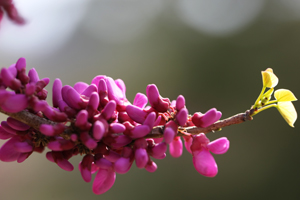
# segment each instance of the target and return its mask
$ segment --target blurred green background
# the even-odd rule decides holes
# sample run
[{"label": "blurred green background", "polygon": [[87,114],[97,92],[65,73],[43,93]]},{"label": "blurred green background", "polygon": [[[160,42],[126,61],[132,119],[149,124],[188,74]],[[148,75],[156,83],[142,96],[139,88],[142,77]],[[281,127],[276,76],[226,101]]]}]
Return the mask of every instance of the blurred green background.
[{"label": "blurred green background", "polygon": [[[249,109],[259,94],[262,86],[261,71],[271,67],[280,80],[277,89],[282,88],[290,89],[299,99],[300,45],[300,1],[284,0],[216,0],[206,1],[180,0],[126,1],[76,0],[50,1],[28,0],[24,1],[16,0],[15,4],[28,23],[23,26],[17,26],[4,17],[0,27],[0,67],[7,67],[21,57],[27,58],[27,69],[34,68],[38,71],[40,78],[48,77],[52,80],[47,89],[51,100],[51,86],[55,78],[60,78],[64,84],[74,85],[78,80],[89,83],[94,76],[101,74],[123,79],[127,88],[127,97],[131,102],[137,92],[145,93],[147,84],[156,83],[162,96],[176,99],[179,94],[184,95],[190,114],[197,111],[204,112],[213,107],[223,112],[225,118]],[[125,175],[118,174],[114,186],[106,193],[100,196],[94,195],[91,188],[92,184],[83,181],[77,168],[80,156],[70,159],[76,169],[72,172],[66,172],[47,160],[44,154],[33,154],[23,164],[0,162],[0,200],[7,200],[98,199],[114,200],[141,199],[257,199],[300,199],[300,171],[299,130],[297,121],[294,128],[289,127],[274,107],[256,116],[253,121],[224,128],[222,131],[206,135],[212,140],[225,135],[230,141],[231,146],[227,154],[214,156],[219,167],[219,174],[214,178],[202,177],[193,167],[191,155],[185,150],[182,157],[176,159],[168,155],[164,160],[156,160],[159,169],[153,173],[138,169],[133,165],[132,169]],[[300,109],[298,102],[294,102],[296,109]],[[6,120],[5,116],[1,114],[1,119]]]}]

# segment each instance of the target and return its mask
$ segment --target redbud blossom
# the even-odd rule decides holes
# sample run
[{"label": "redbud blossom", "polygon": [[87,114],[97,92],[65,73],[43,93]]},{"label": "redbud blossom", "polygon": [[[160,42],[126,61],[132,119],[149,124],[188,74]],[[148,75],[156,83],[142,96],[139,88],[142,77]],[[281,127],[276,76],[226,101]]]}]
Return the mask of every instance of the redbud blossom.
[{"label": "redbud blossom", "polygon": [[17,10],[14,5],[12,0],[0,0],[0,23],[1,21],[4,10],[6,12],[8,17],[14,22],[18,24],[24,24],[25,22],[25,20],[19,15]]},{"label": "redbud blossom", "polygon": [[[166,157],[168,147],[171,156],[178,157],[182,155],[183,149],[183,143],[179,134],[187,128],[195,125],[199,127],[207,127],[220,119],[222,113],[213,108],[204,114],[196,113],[191,117],[186,107],[184,97],[180,94],[177,99],[171,102],[168,98],[162,98],[156,85],[151,84],[146,87],[146,94],[137,93],[132,104],[127,100],[125,83],[120,79],[115,80],[105,75],[99,75],[92,79],[91,84],[80,82],[75,83],[73,87],[69,85],[64,85],[59,78],[54,80],[52,90],[52,107],[46,100],[48,91],[44,88],[51,81],[47,78],[40,79],[36,69],[31,69],[26,75],[26,62],[25,58],[21,58],[8,68],[1,68],[0,85],[0,108],[4,111],[10,113],[17,113],[21,111],[43,120],[37,125],[28,125],[11,117],[1,123],[0,130],[0,139],[7,140],[0,149],[0,160],[6,162],[16,161],[20,163],[24,161],[34,152],[42,152],[47,146],[50,151],[46,153],[46,158],[66,171],[72,171],[75,167],[69,162],[70,158],[79,154],[84,156],[78,166],[82,177],[85,182],[91,182],[92,174],[97,172],[92,187],[94,194],[101,194],[109,190],[115,182],[116,173],[124,174],[129,171],[134,161],[137,167],[152,172],[157,171],[157,165],[151,158],[162,159]],[[225,153],[229,147],[229,142],[226,137],[210,142],[204,134],[194,136],[184,133],[184,139],[187,150],[193,154],[193,162],[197,171],[206,176],[215,176],[217,172],[217,167],[214,160],[209,151],[218,154]],[[160,138],[150,138],[155,126],[160,126]]]},{"label": "redbud blossom", "polygon": [[193,142],[191,148],[191,150],[193,154],[193,163],[196,170],[201,174],[205,176],[212,177],[216,176],[218,172],[218,168],[216,163],[213,157],[210,153],[209,151],[210,151],[216,154],[221,154],[226,153],[229,148],[229,143],[228,139],[224,137],[218,139],[211,142],[209,140],[205,135],[205,134],[201,133],[201,134],[196,136],[193,138]]}]

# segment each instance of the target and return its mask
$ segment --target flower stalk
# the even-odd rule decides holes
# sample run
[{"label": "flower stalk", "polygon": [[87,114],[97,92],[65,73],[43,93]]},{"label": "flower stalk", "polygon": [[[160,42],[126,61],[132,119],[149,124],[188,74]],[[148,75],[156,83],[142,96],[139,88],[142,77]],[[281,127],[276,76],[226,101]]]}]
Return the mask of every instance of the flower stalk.
[{"label": "flower stalk", "polygon": [[[240,113],[222,120],[220,120],[209,126],[204,128],[202,127],[190,126],[192,127],[179,127],[177,132],[177,136],[196,135],[202,133],[206,134],[212,132],[220,131],[222,128],[233,125],[242,123],[244,122],[253,120],[251,113],[255,110],[251,109],[253,110],[248,110],[244,113]],[[41,125],[44,124],[52,125],[57,125],[58,123],[42,118],[27,111],[22,111],[15,113],[11,113],[7,112],[0,108],[0,112],[13,118],[23,123],[28,125],[38,131],[39,131]],[[143,138],[163,138],[164,126],[156,126]],[[60,135],[65,138],[69,138],[74,131],[71,126],[67,126],[64,131]]]}]

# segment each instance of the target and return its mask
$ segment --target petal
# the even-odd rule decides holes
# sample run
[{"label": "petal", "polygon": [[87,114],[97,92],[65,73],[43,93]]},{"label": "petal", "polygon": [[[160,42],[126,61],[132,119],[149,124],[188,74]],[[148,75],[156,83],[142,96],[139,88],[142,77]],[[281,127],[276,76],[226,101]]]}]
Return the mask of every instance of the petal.
[{"label": "petal", "polygon": [[[64,157],[63,152],[60,152],[52,151],[52,155],[53,159],[56,163],[58,166],[64,170],[68,171],[72,171],[74,168],[72,164]],[[51,156],[47,153],[48,154],[47,159],[51,161]]]},{"label": "petal", "polygon": [[97,94],[98,90],[98,89],[96,85],[94,84],[92,84],[88,86],[81,94],[81,95],[85,95],[86,97],[90,97],[92,93],[96,92]]},{"label": "petal", "polygon": [[58,166],[64,170],[69,171],[73,171],[74,168],[72,164],[66,159],[57,159],[57,160],[56,162]]},{"label": "petal", "polygon": [[126,96],[126,87],[124,81],[121,79],[116,79],[115,81],[116,85],[120,88],[123,94],[123,97],[125,100]]},{"label": "petal", "polygon": [[158,126],[160,124],[162,117],[163,116],[159,115],[154,123],[154,126]]},{"label": "petal", "polygon": [[133,105],[134,105],[142,109],[144,109],[144,108],[146,105],[148,101],[148,100],[147,96],[141,93],[137,93],[134,99]]},{"label": "petal", "polygon": [[6,70],[10,71],[10,72],[15,78],[17,75],[17,73],[16,64],[13,64]]},{"label": "petal", "polygon": [[98,195],[102,194],[109,190],[112,186],[114,183],[116,178],[116,174],[113,170],[109,169],[102,169],[100,168],[94,180],[92,188],[94,193]]},{"label": "petal", "polygon": [[156,171],[157,170],[157,166],[155,162],[151,161],[151,162],[147,164],[145,168],[147,171],[152,173]]},{"label": "petal", "polygon": [[27,153],[20,153],[20,155],[18,157],[17,162],[20,163],[24,162],[31,154],[33,152],[29,152]]},{"label": "petal", "polygon": [[193,163],[196,170],[202,175],[209,177],[215,177],[218,172],[218,168],[216,163],[213,157],[207,149],[203,148],[199,151],[197,151],[193,153]]},{"label": "petal", "polygon": [[129,105],[126,107],[126,111],[130,118],[135,121],[142,124],[144,122],[147,115],[147,114],[144,110],[139,107],[133,105]]},{"label": "petal", "polygon": [[213,109],[208,110],[205,114],[197,113],[194,114],[192,118],[192,122],[198,127],[203,127],[203,128],[207,127],[211,125],[220,119],[222,115],[222,113],[215,108],[211,108]]},{"label": "petal", "polygon": [[200,133],[199,135],[195,135],[192,140],[192,146],[191,144],[190,148],[192,152],[199,151],[201,150],[203,146],[207,146],[207,145],[210,141],[206,136],[204,133]]},{"label": "petal", "polygon": [[17,137],[13,137],[5,143],[4,143],[0,149],[0,160],[5,162],[9,162],[16,161],[18,158],[20,154],[20,152],[16,151],[15,147],[14,146],[16,142],[19,142],[19,139]]},{"label": "petal", "polygon": [[114,80],[110,77],[106,77],[106,83],[108,92],[108,96],[110,100],[115,100],[117,104],[122,104],[122,100],[126,99],[125,98],[124,95],[122,91],[117,85]]},{"label": "petal", "polygon": [[92,177],[92,175],[91,171],[86,168],[82,168],[81,166],[81,162],[80,162],[78,167],[82,177],[85,182],[90,182]]},{"label": "petal", "polygon": [[154,126],[156,118],[156,113],[154,112],[152,112],[148,114],[143,124],[143,125],[147,125],[151,130]]},{"label": "petal", "polygon": [[29,144],[25,141],[23,142],[16,142],[15,141],[14,146],[16,150],[17,151],[21,153],[25,153],[33,151],[33,146]]},{"label": "petal", "polygon": [[16,79],[13,73],[15,73],[10,69],[15,69],[16,72],[16,69],[15,68],[5,69],[7,68],[2,68],[1,71],[1,75],[2,81],[5,85],[9,87],[13,90],[17,90],[21,87],[21,83],[20,80]]},{"label": "petal", "polygon": [[148,162],[149,158],[148,154],[146,150],[147,149],[141,148],[140,148],[136,150],[135,153],[135,158],[136,166],[139,168],[144,168]]},{"label": "petal", "polygon": [[76,143],[74,143],[70,140],[66,140],[62,138],[56,138],[56,140],[50,141],[48,144],[48,148],[54,151],[70,150],[70,149],[74,148],[75,144]]},{"label": "petal", "polygon": [[113,115],[116,108],[116,102],[114,100],[110,100],[106,105],[103,110],[102,109],[101,116],[102,116],[107,120],[109,120]]},{"label": "petal", "polygon": [[40,132],[47,136],[52,136],[61,134],[64,131],[65,127],[63,124],[50,125],[48,124],[41,124],[39,128]]},{"label": "petal", "polygon": [[[101,100],[102,100],[107,97],[108,92],[107,87],[107,83],[106,85],[105,79],[100,79],[98,85],[98,92]],[[101,103],[102,105],[102,102]]]},{"label": "petal", "polygon": [[13,129],[12,127],[8,125],[7,121],[2,121],[1,124],[2,129],[7,132],[13,135],[17,135],[17,130]]},{"label": "petal", "polygon": [[91,111],[91,114],[94,114],[97,109],[99,105],[100,100],[99,95],[97,92],[93,92],[90,96],[90,98],[88,104],[88,108],[87,108],[90,113]]},{"label": "petal", "polygon": [[33,83],[31,82],[35,83],[39,81],[40,80],[37,72],[35,69],[36,68],[33,68],[29,70],[28,75],[30,79],[30,83]]},{"label": "petal", "polygon": [[88,121],[88,112],[85,110],[81,110],[77,115],[76,117],[75,126],[80,127],[84,126],[88,123],[87,119]]},{"label": "petal", "polygon": [[80,163],[78,167],[79,167],[79,171],[81,172],[81,175],[84,181],[86,182],[90,182],[92,177],[91,174],[92,174],[91,171],[91,167],[93,160],[94,162],[94,158],[91,154],[87,154],[87,156],[86,154]]},{"label": "petal", "polygon": [[115,162],[121,157],[120,154],[117,153],[111,150],[110,150],[108,154],[106,156],[105,154],[105,159],[109,160],[111,162]]},{"label": "petal", "polygon": [[217,139],[213,141],[208,144],[207,143],[207,147],[212,153],[217,154],[223,154],[227,152],[228,151],[230,142],[229,141],[226,137],[222,137],[222,138]]},{"label": "petal", "polygon": [[172,127],[166,127],[163,134],[164,139],[167,144],[170,144],[173,140],[176,134],[176,133]]},{"label": "petal", "polygon": [[57,79],[54,80],[53,84],[52,93],[52,97],[53,105],[54,107],[58,107],[59,105],[59,103],[58,103],[61,99],[62,101],[62,93],[61,95],[62,84],[61,80],[57,78]]},{"label": "petal", "polygon": [[106,76],[104,75],[99,75],[95,77],[94,77],[91,82],[91,84],[94,84],[98,86],[100,80],[102,80],[106,78]]},{"label": "petal", "polygon": [[183,136],[184,140],[184,144],[187,151],[192,154],[191,147],[193,140],[191,136]]},{"label": "petal", "polygon": [[155,84],[151,84],[147,86],[146,91],[149,102],[151,105],[152,106],[158,102],[159,100],[160,95],[157,87]]},{"label": "petal", "polygon": [[[80,109],[84,108],[83,104],[83,100],[82,100],[80,95],[75,89],[71,87],[67,87],[68,89],[67,88],[66,92],[61,91],[63,92],[62,95],[64,101],[72,108],[80,110]],[[65,86],[62,88],[66,87],[66,86]]]},{"label": "petal", "polygon": [[74,88],[80,95],[89,85],[87,83],[83,82],[78,82],[74,84]]},{"label": "petal", "polygon": [[93,129],[93,137],[97,140],[101,140],[105,133],[106,133],[106,129],[104,124],[100,121],[96,121],[94,124]]},{"label": "petal", "polygon": [[178,126],[175,122],[175,121],[172,120],[168,122],[165,126],[164,132],[163,133],[163,137],[166,143],[168,143],[168,144],[172,142],[175,137],[177,133]]},{"label": "petal", "polygon": [[33,83],[29,83],[27,84],[26,85],[25,94],[28,96],[30,96],[34,94],[36,90],[36,85]]},{"label": "petal", "polygon": [[94,163],[92,163],[91,170],[92,175],[93,174],[99,170],[99,167]]},{"label": "petal", "polygon": [[5,102],[1,105],[1,107],[4,111],[14,113],[19,112],[25,109],[28,105],[28,101],[26,95],[22,94],[16,94],[8,97]]},{"label": "petal", "polygon": [[164,142],[163,142],[156,144],[151,150],[151,156],[155,158],[159,158],[163,156],[164,156],[164,155],[167,150],[167,144]]},{"label": "petal", "polygon": [[123,147],[127,145],[132,142],[132,139],[129,137],[125,135],[120,135],[115,138],[115,143],[112,144],[113,149],[114,148],[118,148]]},{"label": "petal", "polygon": [[169,144],[169,151],[171,155],[171,156],[176,158],[181,156],[182,155],[183,147],[182,141],[180,137],[175,137],[173,141]]},{"label": "petal", "polygon": [[162,98],[159,93],[159,91],[156,85],[152,84],[151,84],[147,86],[146,91],[147,96],[150,104],[152,108],[159,112],[166,112],[168,110],[171,103],[169,99],[167,98]]},{"label": "petal", "polygon": [[21,58],[20,57],[16,63],[16,66],[15,66],[18,71],[22,71],[21,70],[26,68],[26,59],[22,57]]},{"label": "petal", "polygon": [[80,134],[80,138],[83,144],[88,148],[92,150],[93,149],[97,147],[97,142],[87,133],[89,132],[81,132]]},{"label": "petal", "polygon": [[176,115],[176,119],[177,121],[180,126],[184,126],[186,123],[188,116],[188,110],[186,108],[182,108]]},{"label": "petal", "polygon": [[52,150],[51,152],[47,152],[46,154],[46,158],[51,162],[55,162],[52,154]]},{"label": "petal", "polygon": [[9,91],[1,89],[0,92],[0,105],[1,105],[6,102],[9,97],[16,94],[14,93],[16,92],[10,91]]},{"label": "petal", "polygon": [[0,126],[0,139],[5,140],[10,138],[14,136],[13,134],[9,133],[3,129],[1,125]]},{"label": "petal", "polygon": [[130,158],[126,158],[122,157],[118,159],[115,163],[114,168],[116,172],[120,174],[124,174],[128,172],[130,169],[132,162],[130,162]]},{"label": "petal", "polygon": [[101,158],[97,160],[96,159],[95,164],[102,169],[109,169],[113,166],[112,162],[108,160],[105,158]]},{"label": "petal", "polygon": [[181,95],[179,95],[176,101],[176,109],[178,110],[182,110],[180,109],[184,108],[185,104],[185,98]]},{"label": "petal", "polygon": [[109,125],[109,129],[114,133],[121,133],[125,131],[126,129],[126,128],[123,124],[119,123],[112,123]]},{"label": "petal", "polygon": [[8,117],[7,120],[8,125],[14,129],[20,131],[25,131],[29,129],[31,127],[29,126],[28,125],[21,122],[11,117]]},{"label": "petal", "polygon": [[150,126],[144,125],[138,125],[140,126],[136,126],[132,131],[131,129],[131,133],[130,137],[135,139],[137,138],[141,138],[147,135],[151,130],[152,129],[148,127]]}]

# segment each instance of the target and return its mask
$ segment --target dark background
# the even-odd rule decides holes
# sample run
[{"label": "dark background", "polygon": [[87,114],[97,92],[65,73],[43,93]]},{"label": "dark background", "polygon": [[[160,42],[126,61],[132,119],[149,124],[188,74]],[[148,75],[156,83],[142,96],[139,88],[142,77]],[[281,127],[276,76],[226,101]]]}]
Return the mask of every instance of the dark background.
[{"label": "dark background", "polygon": [[[300,45],[300,4],[295,1],[273,0],[237,1],[233,0],[217,1],[127,1],[42,1],[15,1],[21,13],[27,20],[27,24],[23,26],[13,25],[6,17],[2,20],[0,30],[0,67],[7,67],[21,57],[26,57],[28,70],[34,67],[39,72],[40,78],[48,77],[52,80],[47,88],[51,100],[51,86],[55,78],[60,78],[64,84],[74,85],[78,80],[89,83],[94,76],[102,74],[123,79],[127,88],[127,97],[131,102],[137,92],[145,93],[147,84],[156,83],[162,96],[176,99],[179,94],[184,95],[190,114],[197,111],[204,112],[213,107],[223,112],[225,118],[249,109],[259,94],[262,86],[261,71],[271,67],[279,78],[277,89],[283,88],[290,89],[299,99]],[[295,128],[290,128],[274,107],[255,116],[253,121],[224,128],[221,132],[211,133],[207,135],[211,140],[225,136],[230,140],[230,149],[225,155],[214,155],[219,167],[219,174],[214,178],[204,177],[197,173],[192,164],[192,157],[185,149],[182,157],[176,159],[168,155],[164,160],[157,160],[158,170],[154,173],[138,169],[133,165],[132,169],[125,175],[118,174],[114,186],[106,193],[100,196],[94,195],[92,191],[92,183],[84,183],[77,168],[80,157],[70,159],[76,169],[72,172],[66,172],[47,160],[44,154],[35,154],[23,163],[0,163],[0,199],[6,200],[17,199],[67,199],[124,199],[249,199],[300,199],[299,146],[299,124],[295,122]],[[298,102],[294,102],[295,107],[299,109]],[[4,121],[6,116],[0,115]]]}]

